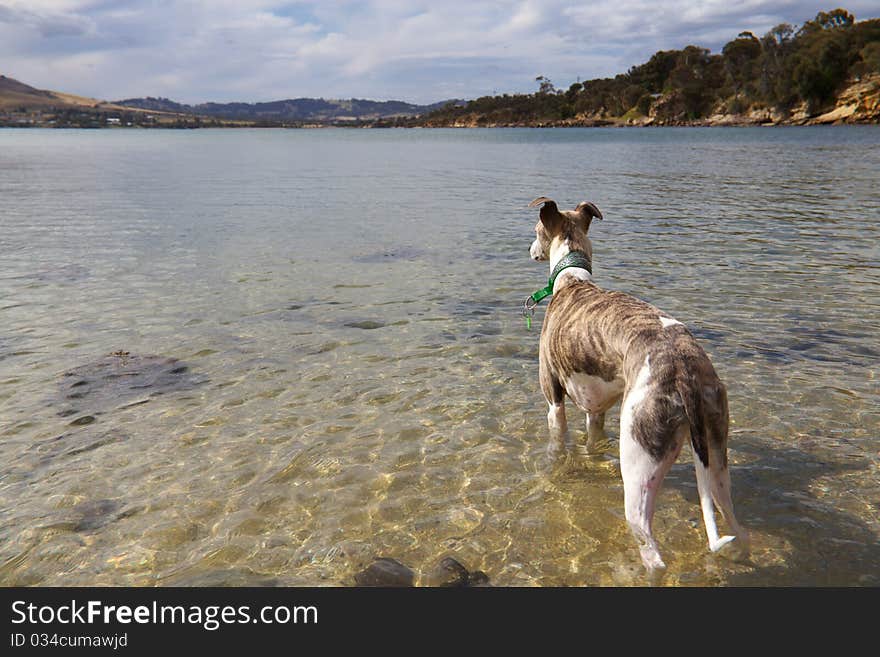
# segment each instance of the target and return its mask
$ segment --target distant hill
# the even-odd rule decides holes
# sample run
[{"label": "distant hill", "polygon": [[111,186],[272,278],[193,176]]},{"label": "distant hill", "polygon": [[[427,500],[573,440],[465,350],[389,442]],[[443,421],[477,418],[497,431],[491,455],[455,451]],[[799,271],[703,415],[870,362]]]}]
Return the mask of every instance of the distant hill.
[{"label": "distant hill", "polygon": [[33,104],[49,104],[53,102],[63,102],[51,92],[37,89],[6,76],[0,75],[0,107],[8,106],[18,104],[28,105]]},{"label": "distant hill", "polygon": [[427,105],[420,105],[399,101],[376,101],[360,99],[337,100],[302,98],[256,103],[207,103],[188,105],[165,98],[143,97],[110,102],[54,91],[38,89],[12,78],[0,75],[0,125],[95,127],[110,125],[185,127],[266,125],[341,124],[360,122],[371,124],[410,119],[462,101],[445,101]]},{"label": "distant hill", "polygon": [[229,125],[218,119],[204,119],[190,114],[158,110],[152,113],[136,108],[126,107],[100,100],[57,91],[39,89],[4,75],[0,75],[0,127],[83,127],[94,128],[114,126],[175,127],[200,127],[206,125]]},{"label": "distant hill", "polygon": [[4,75],[0,75],[0,110],[5,110],[16,107],[37,108],[65,108],[102,105],[102,101],[58,92],[38,89]]},{"label": "distant hill", "polygon": [[319,122],[372,121],[389,118],[418,116],[429,113],[454,101],[445,101],[427,105],[419,105],[398,101],[376,101],[360,99],[335,100],[308,98],[302,98],[254,103],[235,102],[231,103],[217,103],[211,102],[194,105],[181,104],[166,98],[143,97],[115,101],[117,105],[146,110],[182,113],[233,120],[254,121],[270,121]]},{"label": "distant hill", "polygon": [[177,103],[166,98],[160,98],[147,97],[145,98],[135,98],[117,101],[119,105],[133,108],[137,108],[149,111],[180,112],[192,113],[192,109],[190,106]]},{"label": "distant hill", "polygon": [[0,110],[8,111],[17,108],[22,108],[27,111],[54,109],[100,110],[104,111],[124,109],[117,105],[101,100],[62,92],[38,89],[17,80],[0,74]]}]

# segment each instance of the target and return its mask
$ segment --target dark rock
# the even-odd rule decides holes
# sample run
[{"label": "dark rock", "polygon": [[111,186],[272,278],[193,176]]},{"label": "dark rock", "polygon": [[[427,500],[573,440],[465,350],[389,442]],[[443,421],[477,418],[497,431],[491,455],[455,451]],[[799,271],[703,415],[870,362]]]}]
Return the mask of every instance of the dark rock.
[{"label": "dark rock", "polygon": [[365,569],[355,575],[355,581],[358,586],[371,587],[413,587],[414,574],[412,570],[394,559],[382,557],[377,559]]},{"label": "dark rock", "polygon": [[119,442],[125,437],[117,431],[112,430],[92,438],[84,437],[71,440],[65,443],[66,449],[62,455],[65,456],[74,456],[82,453],[91,451],[107,445]]},{"label": "dark rock", "polygon": [[477,570],[471,573],[469,579],[468,586],[475,587],[490,587],[490,581],[488,576],[485,572]]},{"label": "dark rock", "polygon": [[138,355],[123,351],[117,351],[96,361],[65,372],[59,387],[62,399],[66,404],[75,401],[76,408],[99,413],[113,409],[121,402],[128,402],[133,397],[150,397],[174,391],[189,390],[204,382],[191,373],[188,366],[177,359],[153,355]]},{"label": "dark rock", "polygon": [[427,252],[422,249],[410,246],[400,245],[397,248],[359,255],[352,258],[353,262],[372,264],[384,264],[392,260],[399,261],[421,260],[427,256]]},{"label": "dark rock", "polygon": [[434,587],[463,587],[469,585],[470,575],[467,569],[460,563],[452,557],[445,557],[439,562],[437,566],[424,577],[424,585]]},{"label": "dark rock", "polygon": [[73,529],[78,532],[91,530],[99,528],[116,519],[115,513],[120,507],[119,502],[106,499],[101,499],[81,503],[73,507],[72,511],[80,517]]},{"label": "dark rock", "polygon": [[117,429],[112,429],[102,432],[96,432],[90,427],[68,432],[46,440],[35,442],[32,448],[40,457],[39,464],[43,465],[55,459],[70,457],[95,450],[104,446],[128,440],[128,436]]},{"label": "dark rock", "polygon": [[85,279],[89,277],[91,272],[87,267],[77,264],[70,264],[34,273],[32,277],[42,282],[65,283],[77,282]]},{"label": "dark rock", "polygon": [[226,570],[185,572],[167,577],[162,582],[162,586],[189,587],[276,587],[282,585],[279,580],[270,576],[255,572],[247,568],[235,568]]},{"label": "dark rock", "polygon": [[355,321],[349,322],[344,324],[344,326],[352,328],[357,328],[365,330],[372,330],[384,327],[386,325],[381,322],[370,320],[364,320],[362,321]]}]

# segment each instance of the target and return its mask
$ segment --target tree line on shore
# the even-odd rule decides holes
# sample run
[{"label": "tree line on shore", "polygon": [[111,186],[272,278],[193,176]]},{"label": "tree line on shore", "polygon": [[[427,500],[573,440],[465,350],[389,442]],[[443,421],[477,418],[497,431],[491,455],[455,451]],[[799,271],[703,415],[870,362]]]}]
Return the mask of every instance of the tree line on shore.
[{"label": "tree line on shore", "polygon": [[451,104],[420,119],[425,125],[452,124],[471,116],[486,124],[538,124],[580,119],[631,118],[653,115],[666,121],[683,122],[698,120],[713,114],[740,114],[755,108],[771,108],[785,115],[800,105],[813,115],[833,103],[837,94],[847,83],[872,73],[880,73],[880,19],[858,21],[844,8],[819,14],[799,27],[784,23],[776,26],[760,38],[749,32],[743,32],[724,46],[720,54],[713,54],[706,48],[690,45],[680,50],[658,51],[646,62],[612,78],[595,79],[571,84],[566,91],[559,89],[545,76],[538,76],[539,89],[534,93],[482,97],[462,105]]}]

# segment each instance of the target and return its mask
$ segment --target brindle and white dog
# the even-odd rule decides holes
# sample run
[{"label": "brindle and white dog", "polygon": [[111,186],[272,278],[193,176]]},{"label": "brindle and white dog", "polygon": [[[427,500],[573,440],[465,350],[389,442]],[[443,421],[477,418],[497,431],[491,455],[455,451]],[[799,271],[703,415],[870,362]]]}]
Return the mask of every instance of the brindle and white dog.
[{"label": "brindle and white dog", "polygon": [[[594,204],[582,201],[574,211],[559,211],[554,200],[540,196],[529,207],[542,206],[529,254],[534,260],[550,262],[551,273],[565,256],[563,264],[574,263],[558,273],[552,287],[553,298],[546,312],[540,340],[540,386],[549,405],[550,451],[556,454],[571,446],[564,407],[566,394],[587,416],[587,449],[606,440],[603,428],[605,413],[622,398],[620,430],[620,462],[624,487],[626,519],[638,543],[643,563],[651,575],[666,569],[651,531],[656,497],[663,480],[688,437],[692,446],[698,489],[710,550],[740,558],[748,553],[748,533],[737,523],[733,510],[727,453],[728,407],[726,390],[707,355],[684,325],[650,304],[621,292],[603,290],[593,283],[589,269],[593,248],[587,235],[592,219],[603,217]],[[712,500],[719,509],[734,535],[718,537]]]}]

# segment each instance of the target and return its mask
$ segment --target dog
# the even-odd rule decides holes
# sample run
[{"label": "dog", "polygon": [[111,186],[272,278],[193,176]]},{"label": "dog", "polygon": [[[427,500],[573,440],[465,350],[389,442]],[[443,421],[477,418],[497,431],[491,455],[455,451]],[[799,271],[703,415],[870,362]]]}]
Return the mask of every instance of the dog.
[{"label": "dog", "polygon": [[[604,430],[605,413],[620,400],[620,466],[624,485],[625,518],[639,546],[641,558],[650,575],[662,574],[666,568],[651,530],[656,498],[664,477],[675,462],[686,439],[691,441],[701,508],[710,550],[739,560],[748,554],[749,536],[734,517],[727,452],[729,414],[726,390],[707,355],[684,325],[652,305],[619,291],[605,291],[592,282],[592,246],[588,233],[592,220],[603,215],[593,203],[583,201],[572,211],[560,211],[553,200],[539,196],[528,207],[541,206],[529,255],[536,261],[550,261],[551,275],[548,287],[526,300],[526,311],[532,311],[542,295],[553,294],[542,327],[539,351],[539,376],[541,389],[549,406],[550,454],[557,457],[573,447],[568,433],[565,409],[566,396],[586,413],[587,450],[607,440]],[[718,537],[713,500],[733,534]]]}]

